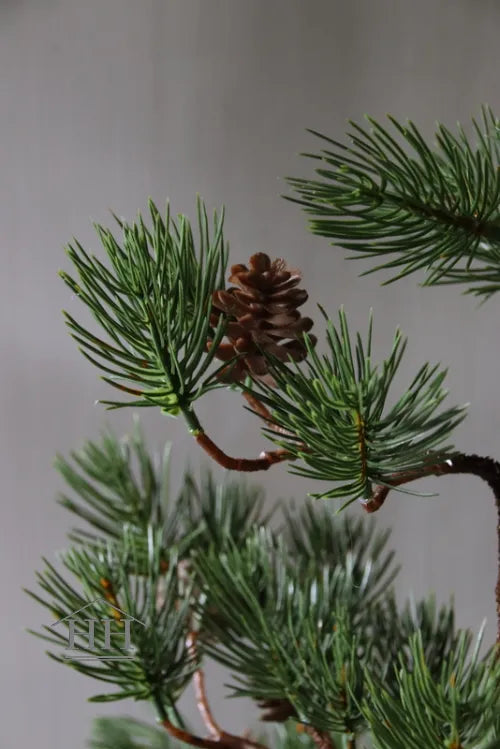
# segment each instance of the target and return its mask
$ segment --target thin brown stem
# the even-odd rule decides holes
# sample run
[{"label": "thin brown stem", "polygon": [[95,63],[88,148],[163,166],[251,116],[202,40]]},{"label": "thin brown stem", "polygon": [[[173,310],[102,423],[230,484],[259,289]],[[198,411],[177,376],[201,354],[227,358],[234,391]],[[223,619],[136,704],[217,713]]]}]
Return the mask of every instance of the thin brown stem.
[{"label": "thin brown stem", "polygon": [[203,749],[268,749],[263,745],[242,736],[235,736],[222,731],[219,739],[203,738],[177,727],[167,717],[161,721],[163,726],[170,735],[182,742]]},{"label": "thin brown stem", "polygon": [[253,412],[262,418],[272,430],[279,434],[287,436],[293,436],[293,433],[275,423],[271,413],[263,403],[254,395],[248,391],[244,391],[243,396],[247,401]]},{"label": "thin brown stem", "polygon": [[273,422],[271,413],[263,403],[256,397],[251,393],[247,391],[243,391],[243,396],[247,401],[253,411],[262,418],[273,428],[275,426]]},{"label": "thin brown stem", "polygon": [[[213,717],[206,694],[204,673],[202,669],[198,668],[194,674],[193,681],[197,705],[199,712],[212,739],[219,741],[223,733],[222,730]],[[197,655],[196,641],[197,637],[197,632],[191,632],[186,640],[188,650],[195,659]]]},{"label": "thin brown stem", "polygon": [[377,486],[373,493],[372,497],[364,502],[365,510],[370,513],[377,511],[384,504],[390,489],[420,478],[433,475],[438,476],[448,474],[461,474],[468,473],[482,478],[489,486],[494,494],[497,511],[498,567],[497,585],[495,590],[497,621],[497,645],[500,645],[500,463],[489,457],[458,453],[441,462],[422,466],[422,468],[412,471],[395,474],[387,478],[387,486]]},{"label": "thin brown stem", "polygon": [[192,746],[199,747],[202,749],[221,749],[221,742],[203,738],[202,738],[188,732],[176,726],[167,719],[162,720],[163,727],[167,730],[169,734],[180,741],[181,741]]},{"label": "thin brown stem", "polygon": [[[189,733],[173,725],[167,718],[163,719],[162,724],[171,735],[186,743],[205,749],[250,749],[267,749],[265,746],[244,736],[238,736],[225,732],[217,723],[213,715],[208,702],[205,686],[204,673],[202,669],[198,667],[193,678],[198,710],[210,735],[210,738],[202,738]],[[191,631],[187,637],[186,644],[189,652],[196,660],[197,654],[197,632]]]},{"label": "thin brown stem", "polygon": [[208,455],[220,465],[229,470],[233,470],[243,472],[252,472],[269,469],[273,465],[293,457],[289,452],[283,449],[268,452],[263,451],[259,457],[255,459],[237,458],[229,456],[220,449],[205,432],[198,432],[194,434],[196,442],[208,453]]}]

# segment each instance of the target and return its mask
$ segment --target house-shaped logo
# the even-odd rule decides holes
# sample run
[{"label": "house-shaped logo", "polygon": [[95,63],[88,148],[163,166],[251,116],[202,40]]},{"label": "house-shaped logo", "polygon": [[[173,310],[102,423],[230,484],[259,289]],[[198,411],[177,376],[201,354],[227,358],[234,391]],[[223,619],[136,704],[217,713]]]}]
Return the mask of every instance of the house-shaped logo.
[{"label": "house-shaped logo", "polygon": [[[104,598],[96,598],[81,608],[62,618],[50,625],[52,629],[65,625],[67,629],[67,646],[61,657],[73,660],[131,660],[135,658],[136,650],[132,642],[132,627],[145,627],[145,624],[121,609]],[[98,608],[102,613],[102,603],[110,613],[110,618],[92,615]],[[85,644],[79,644],[75,638],[85,639]],[[82,628],[77,630],[77,625]]]}]

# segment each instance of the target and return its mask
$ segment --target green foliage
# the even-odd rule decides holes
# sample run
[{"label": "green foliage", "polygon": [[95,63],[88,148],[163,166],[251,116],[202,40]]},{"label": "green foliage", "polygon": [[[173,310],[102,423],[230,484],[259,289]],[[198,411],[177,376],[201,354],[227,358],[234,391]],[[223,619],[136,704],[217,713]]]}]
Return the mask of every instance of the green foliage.
[{"label": "green foliage", "polygon": [[[131,435],[119,440],[109,431],[97,442],[87,441],[82,450],[72,452],[72,463],[59,456],[56,465],[77,499],[62,495],[61,503],[99,533],[76,529],[70,536],[77,544],[61,555],[62,566],[75,576],[81,589],[70,584],[54,565],[46,561],[46,570],[36,576],[45,597],[30,592],[31,596],[49,610],[54,621],[70,617],[77,621],[77,629],[86,629],[87,605],[92,603],[92,616],[99,620],[113,616],[112,604],[146,625],[134,628],[136,658],[122,666],[106,658],[103,629],[96,630],[95,653],[102,660],[80,661],[52,653],[52,657],[88,675],[117,685],[121,691],[94,698],[105,700],[126,698],[147,699],[158,694],[167,706],[173,703],[191,676],[194,666],[187,652],[185,642],[192,620],[194,578],[188,560],[206,548],[223,549],[229,541],[242,540],[270,516],[263,512],[263,493],[233,480],[217,486],[209,472],[204,473],[199,486],[190,472],[186,472],[177,500],[172,500],[169,488],[169,450],[167,445],[159,470],[147,449],[137,423]],[[42,636],[51,643],[63,647],[67,642],[67,621],[56,628],[47,625]],[[119,622],[113,631],[121,632]]]},{"label": "green foliage", "polygon": [[[140,721],[125,717],[101,717],[94,720],[91,740],[89,745],[90,749],[174,749],[184,745],[171,738],[164,729],[151,726]],[[296,724],[288,723],[283,725],[277,725],[271,733],[271,745],[276,749],[313,749],[315,742],[305,733],[297,730]],[[265,737],[261,737],[258,741],[266,741]]]},{"label": "green foliage", "polygon": [[175,221],[170,215],[168,205],[165,219],[150,200],[151,229],[147,227],[142,217],[130,225],[117,219],[122,232],[122,247],[109,229],[97,224],[96,231],[109,260],[110,267],[105,266],[96,256],[89,254],[76,240],[66,250],[79,276],[78,282],[65,272],[60,273],[64,280],[84,303],[107,335],[108,340],[103,340],[66,313],[68,325],[84,356],[106,374],[102,379],[120,390],[136,396],[134,401],[101,401],[112,408],[127,406],[158,406],[171,415],[187,410],[193,401],[209,390],[220,385],[214,374],[206,375],[223,332],[223,321],[218,326],[211,351],[206,351],[212,292],[223,287],[227,256],[223,235],[223,215],[214,214],[214,224],[211,230],[203,203],[198,201],[199,238],[196,244],[189,220],[183,214]]},{"label": "green foliage", "polygon": [[[116,660],[106,643],[104,626],[95,627],[94,649],[78,644],[79,653],[48,653],[54,660],[72,667],[83,674],[117,686],[117,691],[94,696],[91,701],[110,701],[132,697],[137,700],[156,699],[167,705],[174,704],[191,678],[196,665],[185,644],[190,625],[190,590],[181,585],[177,572],[177,557],[175,549],[171,550],[165,565],[161,534],[150,528],[148,532],[147,560],[144,556],[144,545],[132,534],[125,530],[119,542],[100,543],[71,549],[61,555],[62,565],[78,579],[81,590],[76,589],[47,561],[45,571],[37,575],[38,582],[45,594],[44,598],[30,591],[31,596],[49,610],[55,622],[43,628],[44,633],[35,633],[53,645],[63,648],[68,644],[69,619],[76,620],[77,631],[87,631],[89,614],[100,622],[106,619],[114,619],[112,637],[123,637],[123,614],[134,618],[132,643],[134,647],[133,659]],[[83,659],[80,652],[88,652],[91,658]]]},{"label": "green foliage", "polygon": [[284,510],[286,522],[284,529],[284,536],[288,550],[297,565],[304,566],[311,570],[319,570],[325,566],[340,570],[345,577],[347,590],[354,590],[362,608],[366,609],[388,589],[399,571],[399,567],[394,566],[394,552],[386,549],[390,534],[390,530],[378,530],[374,521],[356,515],[344,513],[340,515],[332,512],[331,506],[308,500],[292,513],[285,505]]},{"label": "green foliage", "polygon": [[[151,523],[164,529],[163,545],[168,546],[180,537],[179,516],[170,505],[168,477],[170,446],[166,446],[160,471],[157,470],[148,452],[137,421],[131,435],[120,440],[110,431],[105,432],[99,442],[88,440],[81,449],[70,453],[71,461],[60,455],[56,458],[55,465],[68,487],[78,497],[77,501],[63,492],[59,499],[61,504],[106,537],[118,539],[121,535],[124,523],[139,532],[144,531]],[[96,538],[95,534],[79,529],[72,532],[72,537],[83,541]]]},{"label": "green foliage", "polygon": [[338,486],[312,496],[325,498],[342,497],[349,501],[372,496],[372,484],[386,484],[393,473],[415,470],[432,461],[441,460],[451,453],[453,447],[442,444],[465,415],[465,408],[455,407],[437,412],[447,393],[442,386],[446,371],[439,371],[439,366],[423,365],[401,397],[390,408],[386,405],[392,384],[407,343],[397,330],[390,356],[379,366],[372,364],[372,325],[370,321],[366,345],[358,334],[353,346],[344,312],[340,309],[338,329],[328,321],[327,334],[328,354],[322,356],[310,346],[307,364],[288,366],[273,359],[272,372],[278,384],[278,389],[260,385],[259,398],[271,409],[273,420],[281,429],[282,434],[266,427],[267,436],[304,463],[291,465],[290,471],[313,479],[339,482]]},{"label": "green foliage", "polygon": [[[141,216],[135,224],[120,223],[123,234],[122,248],[109,230],[97,225],[97,232],[110,261],[111,270],[75,242],[68,251],[80,278],[78,283],[64,273],[64,279],[88,307],[111,341],[106,342],[68,316],[68,325],[86,357],[107,373],[104,380],[140,398],[129,402],[107,402],[110,407],[157,405],[172,415],[182,411],[193,434],[203,432],[192,407],[194,401],[209,390],[224,386],[217,376],[220,367],[208,374],[218,343],[224,335],[224,315],[214,332],[209,325],[213,290],[223,288],[227,256],[222,235],[222,218],[216,218],[211,234],[203,204],[198,205],[200,247],[197,251],[189,222],[183,215],[176,224],[167,212],[165,221],[151,202],[152,229],[146,226]],[[292,366],[269,358],[277,388],[252,383],[259,398],[271,408],[275,422],[285,434],[266,428],[267,435],[301,462],[290,466],[291,471],[310,478],[336,482],[338,486],[312,496],[345,497],[348,501],[371,496],[373,483],[382,484],[394,473],[416,469],[437,456],[430,452],[437,448],[441,459],[452,449],[442,444],[463,417],[463,409],[453,408],[436,413],[446,393],[442,387],[445,373],[425,364],[395,406],[386,410],[387,396],[407,343],[397,331],[391,353],[379,368],[371,363],[371,321],[366,345],[358,334],[352,345],[345,316],[341,309],[339,327],[328,321],[327,340],[329,354],[321,357],[307,339],[308,364]],[[107,494],[96,496],[89,521],[108,534],[116,518],[116,501],[107,506]],[[58,468],[83,491],[83,480],[61,459]],[[134,514],[133,482],[123,489],[117,476],[114,491],[124,494]],[[111,444],[103,448],[102,461],[108,461]],[[151,468],[144,464],[145,482],[151,480]],[[79,457],[81,470],[85,471],[86,457]],[[208,337],[214,341],[207,352]],[[133,382],[133,389],[122,381]]]},{"label": "green foliage", "polygon": [[[115,688],[92,698],[98,702],[131,698],[151,701],[167,729],[184,724],[176,703],[206,654],[232,670],[232,693],[265,703],[271,720],[285,720],[287,716],[349,747],[369,731],[377,749],[500,749],[500,662],[493,652],[480,660],[478,647],[471,652],[471,633],[456,632],[452,607],[438,608],[433,598],[399,607],[391,586],[397,572],[386,532],[376,533],[372,523],[350,516],[337,517],[326,507],[307,503],[298,511],[285,510],[282,528],[270,530],[262,493],[240,482],[217,482],[206,472],[198,483],[188,470],[175,500],[169,488],[169,450],[160,465],[151,457],[138,428],[124,441],[109,433],[55,463],[68,487],[59,502],[87,525],[71,532],[72,547],[37,576],[41,591],[29,594],[49,611],[53,622],[37,634],[58,649],[50,657]],[[352,122],[348,146],[320,135],[329,148],[311,157],[320,162],[316,179],[290,179],[300,203],[312,217],[311,229],[344,247],[385,259],[375,267],[396,272],[391,280],[425,269],[427,285],[461,283],[485,299],[500,288],[500,124],[486,107],[480,124],[472,122],[478,145],[472,146],[460,126],[456,136],[439,124],[436,151],[429,148],[413,123],[402,125],[390,116],[391,129],[370,118],[368,130]],[[104,373],[103,380],[136,400],[103,402],[110,408],[157,406],[172,417],[182,413],[198,439],[204,434],[191,406],[202,394],[225,385],[213,358],[226,330],[226,315],[220,315],[216,330],[209,325],[213,292],[224,288],[227,259],[222,213],[210,225],[202,201],[198,202],[198,236],[185,216],[162,215],[151,201],[147,223],[140,214],[133,224],[117,219],[122,238],[99,224],[95,228],[107,258],[107,265],[75,241],[67,249],[77,275],[61,274],[103,331],[102,337],[66,314],[68,327],[86,357]],[[389,356],[379,365],[372,363],[372,321],[365,342],[358,333],[352,340],[342,308],[337,326],[327,319],[327,354],[320,354],[305,335],[308,357],[305,363],[282,362],[266,354],[276,386],[250,381],[233,387],[251,391],[272,413],[265,418],[264,434],[293,457],[292,472],[335,484],[317,497],[342,497],[346,503],[371,496],[374,485],[389,486],[398,478],[415,477],[455,454],[446,440],[464,417],[464,408],[443,408],[445,371],[425,363],[398,400],[391,391],[407,343],[397,330]],[[124,718],[97,721],[92,740],[92,749],[166,749],[174,744],[165,731]],[[66,650],[70,620],[85,632],[91,610],[93,619],[108,621],[114,639],[124,635],[123,615],[133,617],[131,659],[113,659],[104,627],[95,627],[93,646],[77,645],[87,658]],[[289,725],[279,726],[277,745],[283,749],[311,749],[312,738]],[[203,445],[224,463],[224,456],[206,433]]]},{"label": "green foliage", "polygon": [[401,662],[409,672],[414,667],[411,643],[415,634],[419,632],[427,666],[434,679],[438,678],[444,659],[454,652],[458,644],[458,636],[455,630],[454,612],[452,606],[442,606],[438,609],[434,595],[418,602],[408,601],[401,610],[396,603],[395,596],[388,592],[378,603],[373,613],[375,623],[372,634],[376,642],[371,654],[370,671],[372,675],[378,674],[377,678],[392,695],[398,694],[399,689],[395,664]]},{"label": "green foliage", "polygon": [[410,646],[413,667],[409,670],[404,662],[398,674],[399,694],[393,697],[381,683],[377,684],[368,677],[368,695],[364,705],[364,711],[377,749],[420,749],[424,746],[428,749],[437,749],[466,747],[472,749],[498,749],[500,742],[498,719],[500,699],[500,662],[494,651],[485,659],[479,660],[477,646],[473,654],[469,654],[471,638],[469,634],[461,633],[456,649],[442,661],[439,677],[433,674],[427,663],[421,637],[418,633],[412,638]]},{"label": "green foliage", "polygon": [[[115,690],[94,696],[93,700],[106,701],[129,698],[152,701],[162,719],[169,714],[177,725],[183,723],[175,705],[203,656],[210,655],[232,670],[232,693],[259,701],[282,700],[295,720],[339,737],[361,737],[369,726],[380,747],[413,746],[400,736],[419,736],[421,710],[433,732],[436,715],[446,715],[447,685],[453,672],[459,689],[457,723],[466,737],[473,736],[473,725],[484,726],[484,742],[470,745],[475,749],[493,749],[499,730],[488,718],[499,701],[490,660],[480,661],[476,653],[466,664],[468,636],[455,633],[452,609],[444,607],[438,611],[433,598],[398,609],[391,587],[396,571],[392,552],[387,550],[388,532],[376,532],[373,522],[346,514],[336,515],[329,506],[308,502],[295,512],[287,508],[279,532],[264,527],[263,495],[239,481],[219,484],[207,473],[198,484],[188,471],[175,503],[168,489],[168,461],[157,469],[137,426],[131,437],[120,441],[107,432],[100,442],[87,442],[82,452],[74,453],[72,464],[59,458],[59,466],[75,497],[63,504],[98,531],[98,535],[82,531],[73,532],[77,543],[60,557],[65,574],[49,562],[37,578],[42,592],[30,594],[49,611],[55,626],[46,625],[38,635],[50,643],[52,657],[88,676],[109,683]],[[113,637],[124,635],[115,607],[146,625],[132,625],[133,660],[117,661],[109,657],[103,629],[96,625],[93,659],[83,660],[67,651],[68,616],[76,621],[76,631],[86,631],[90,603],[95,620],[110,619]],[[129,720],[99,724],[93,737],[95,749],[155,749],[164,746],[162,734]],[[310,749],[310,737],[298,736],[291,727],[281,729],[276,746]],[[194,629],[199,633],[196,654],[187,647],[187,635]],[[385,719],[394,715],[394,736],[384,737]],[[418,711],[407,711],[416,689],[419,693]],[[445,740],[448,724],[439,717]],[[77,639],[81,651],[90,650]]]},{"label": "green foliage", "polygon": [[221,483],[217,483],[211,473],[207,471],[202,474],[200,482],[197,483],[189,472],[185,474],[184,481],[177,502],[179,514],[183,519],[183,527],[185,532],[192,530],[195,540],[193,554],[212,547],[223,550],[228,542],[241,543],[258,526],[267,525],[274,511],[264,512],[265,497],[263,491],[259,487],[246,485],[243,481],[226,479]]},{"label": "green foliage", "polygon": [[241,480],[227,479],[218,485],[209,470],[202,471],[199,482],[189,470],[185,472],[178,496],[174,498],[169,485],[171,469],[170,444],[166,445],[160,465],[150,454],[137,420],[131,434],[119,439],[109,430],[104,433],[99,441],[88,440],[80,450],[70,452],[71,460],[59,455],[54,463],[72,494],[62,492],[58,500],[63,506],[99,533],[80,528],[73,529],[69,537],[76,542],[86,543],[105,538],[120,539],[124,527],[135,534],[137,544],[146,538],[150,524],[162,534],[162,548],[167,549],[176,545],[180,559],[213,545],[223,548],[228,538],[234,541],[242,540],[255,526],[267,523],[273,512],[264,512],[264,499],[262,489],[246,486]]},{"label": "green foliage", "polygon": [[[391,567],[392,554],[384,552],[387,534],[374,534],[371,525],[345,518],[319,516],[316,523],[311,520],[312,509],[293,518],[289,515],[291,545],[278,542],[270,532],[260,529],[242,545],[232,544],[221,554],[214,551],[197,556],[195,564],[204,585],[205,603],[201,628],[207,633],[206,651],[234,672],[234,694],[249,696],[256,700],[286,699],[294,706],[300,719],[319,728],[350,733],[356,731],[363,721],[356,702],[351,699],[352,691],[360,698],[363,688],[362,664],[368,662],[371,645],[365,633],[371,634],[371,612],[376,602],[393,579],[395,572]],[[317,525],[322,522],[328,529],[316,542],[324,564],[298,549],[309,550]]]},{"label": "green foliage", "polygon": [[133,719],[122,717],[118,718],[100,717],[94,721],[91,741],[89,745],[90,749],[171,749],[182,745],[171,739],[164,729],[155,727]]},{"label": "green foliage", "polygon": [[329,145],[317,154],[305,154],[319,162],[316,179],[289,178],[289,182],[300,197],[296,199],[313,218],[309,223],[313,233],[330,238],[341,247],[361,253],[358,257],[369,256],[389,258],[371,270],[385,269],[396,270],[393,280],[423,268],[426,273],[425,284],[460,283],[472,285],[469,291],[487,297],[500,289],[500,124],[489,108],[483,107],[481,122],[472,121],[477,143],[474,147],[460,125],[456,135],[442,125],[438,125],[436,135],[437,149],[432,151],[413,122],[402,124],[392,117],[388,117],[392,130],[368,116],[369,128],[364,128],[353,121],[347,136],[350,144],[346,145],[316,132],[310,131]]},{"label": "green foliage", "polygon": [[199,556],[196,561],[197,570],[205,583],[206,607],[202,624],[207,636],[206,651],[234,672],[234,694],[260,700],[286,699],[295,707],[300,719],[317,727],[352,732],[362,719],[358,708],[350,698],[349,688],[360,696],[362,688],[362,673],[350,627],[348,614],[339,605],[345,599],[350,600],[353,613],[357,606],[356,592],[348,589],[344,576],[337,570],[323,569],[322,574],[315,571],[306,578],[300,570],[294,569],[285,552],[265,530],[261,529],[240,549],[235,546],[221,555],[209,554]]},{"label": "green foliage", "polygon": [[313,739],[305,732],[297,729],[297,724],[290,721],[284,724],[275,724],[274,729],[275,741],[271,744],[278,749],[313,749],[314,745]]}]

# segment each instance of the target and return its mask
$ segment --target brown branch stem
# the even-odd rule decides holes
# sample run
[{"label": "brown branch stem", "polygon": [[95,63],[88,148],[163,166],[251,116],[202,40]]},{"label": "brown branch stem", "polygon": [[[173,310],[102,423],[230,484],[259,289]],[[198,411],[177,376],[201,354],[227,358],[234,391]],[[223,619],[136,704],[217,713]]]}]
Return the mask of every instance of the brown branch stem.
[{"label": "brown branch stem", "polygon": [[[197,706],[201,716],[210,735],[210,738],[201,738],[175,726],[166,717],[161,723],[171,735],[187,744],[205,749],[254,749],[267,749],[265,746],[244,736],[237,736],[226,732],[220,728],[213,715],[208,702],[205,686],[204,673],[202,669],[198,668],[193,677]],[[186,645],[191,655],[196,659],[197,653],[197,632],[193,631],[187,636]]]},{"label": "brown branch stem", "polygon": [[500,645],[500,463],[489,457],[457,453],[438,463],[425,465],[418,469],[389,476],[386,482],[388,486],[377,486],[371,498],[363,502],[366,511],[370,513],[377,511],[384,503],[391,488],[401,485],[420,478],[433,475],[437,476],[449,474],[470,474],[480,477],[488,484],[494,495],[497,511],[498,565],[498,574],[495,592],[496,598],[497,628],[497,645]]},{"label": "brown branch stem", "polygon": [[276,424],[271,413],[263,403],[252,393],[243,390],[243,396],[247,401],[253,412],[262,418],[272,430],[279,434],[282,434],[286,436],[293,436],[292,432]]},{"label": "brown branch stem", "polygon": [[[197,705],[199,712],[212,739],[219,741],[223,733],[212,714],[208,701],[205,688],[205,681],[203,669],[198,668],[193,675],[193,681]],[[188,636],[186,643],[189,652],[195,659],[197,656],[197,649],[196,645],[197,633],[192,631]]]},{"label": "brown branch stem", "polygon": [[162,726],[166,729],[171,736],[183,742],[192,746],[199,747],[202,749],[221,749],[221,745],[220,742],[209,739],[202,738],[188,732],[176,726],[167,719],[162,720]]},{"label": "brown branch stem", "polygon": [[246,738],[222,732],[220,739],[216,740],[208,738],[203,738],[190,733],[176,726],[166,718],[162,720],[163,727],[167,730],[170,735],[182,742],[203,749],[268,749],[263,745]]},{"label": "brown branch stem", "polygon": [[196,432],[194,435],[196,441],[208,455],[220,465],[226,469],[244,472],[251,472],[269,469],[273,465],[293,457],[289,452],[283,449],[268,452],[264,450],[259,457],[255,459],[237,458],[229,456],[221,450],[205,432]]}]

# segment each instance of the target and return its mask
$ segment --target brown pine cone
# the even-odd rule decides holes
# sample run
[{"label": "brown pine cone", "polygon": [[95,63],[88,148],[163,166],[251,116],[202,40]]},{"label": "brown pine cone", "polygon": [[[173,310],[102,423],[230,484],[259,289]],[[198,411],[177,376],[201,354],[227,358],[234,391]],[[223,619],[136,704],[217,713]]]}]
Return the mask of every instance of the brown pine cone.
[{"label": "brown pine cone", "polygon": [[[240,382],[248,375],[269,385],[274,385],[263,350],[285,362],[291,358],[298,362],[306,358],[307,352],[301,334],[309,331],[314,323],[310,318],[302,317],[297,308],[308,299],[306,290],[295,288],[301,279],[301,273],[297,270],[288,269],[284,260],[278,259],[271,261],[266,253],[257,253],[251,257],[247,266],[240,264],[232,266],[229,281],[236,286],[214,292],[212,299],[213,305],[210,322],[213,327],[217,326],[221,312],[228,317],[226,336],[229,343],[220,342],[215,356],[222,361],[228,361],[237,354],[241,355],[234,365],[224,370],[221,376],[231,382]],[[316,341],[315,337],[311,336],[313,346]]]}]

